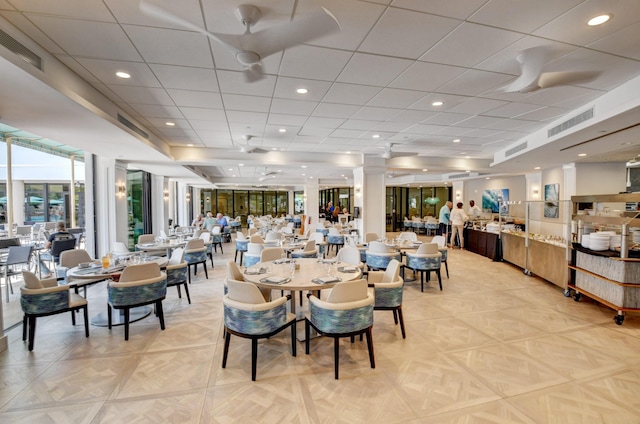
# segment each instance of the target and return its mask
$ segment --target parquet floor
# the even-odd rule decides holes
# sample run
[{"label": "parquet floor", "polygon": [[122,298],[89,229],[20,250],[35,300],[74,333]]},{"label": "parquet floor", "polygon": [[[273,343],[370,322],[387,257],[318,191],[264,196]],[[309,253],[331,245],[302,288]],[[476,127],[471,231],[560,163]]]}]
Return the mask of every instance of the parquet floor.
[{"label": "parquet floor", "polygon": [[[496,263],[467,251],[452,250],[449,255],[450,280],[445,278],[442,293],[433,283],[421,294],[419,283],[406,283],[403,307],[408,337],[403,340],[390,312],[375,312],[374,339],[377,369],[370,369],[365,342],[341,342],[340,381],[333,380],[333,341],[323,338],[312,340],[311,355],[305,355],[303,343],[298,343],[298,357],[290,356],[288,330],[259,344],[257,382],[250,381],[250,342],[233,337],[227,369],[221,369],[222,345],[222,295],[226,261],[234,259],[234,244],[224,244],[225,255],[218,254],[208,280],[200,273],[190,288],[193,305],[177,297],[176,289],[170,289],[165,304],[167,329],[161,332],[154,317],[132,324],[130,340],[125,343],[122,329],[91,328],[90,338],[86,339],[81,326],[72,328],[68,314],[39,319],[34,352],[29,353],[18,328],[9,332],[9,350],[0,354],[0,423],[440,423],[640,423],[640,314],[629,314],[623,326],[613,323],[614,311],[584,300],[578,303],[563,296],[560,289],[539,279],[525,276],[519,269],[505,263]],[[106,311],[104,284],[89,289],[90,314]]]}]

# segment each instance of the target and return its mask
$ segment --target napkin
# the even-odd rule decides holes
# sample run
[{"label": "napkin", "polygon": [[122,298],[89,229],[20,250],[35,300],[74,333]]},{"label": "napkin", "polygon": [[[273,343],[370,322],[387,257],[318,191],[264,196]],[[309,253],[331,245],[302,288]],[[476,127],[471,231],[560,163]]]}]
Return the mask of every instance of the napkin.
[{"label": "napkin", "polygon": [[274,264],[287,264],[291,262],[291,260],[289,259],[278,259],[273,261]]},{"label": "napkin", "polygon": [[259,281],[266,283],[278,284],[282,284],[290,281],[290,279],[285,277],[274,276],[270,276],[262,279]]},{"label": "napkin", "polygon": [[312,280],[314,283],[321,284],[325,284],[335,282],[340,282],[341,278],[333,276],[329,276],[325,277],[317,277]]},{"label": "napkin", "polygon": [[260,269],[246,270],[245,273],[247,275],[257,275],[266,273],[266,268],[258,268]]},{"label": "napkin", "polygon": [[355,266],[341,266],[343,267],[338,267],[338,271],[340,272],[349,273],[354,273],[359,271],[359,268]]}]

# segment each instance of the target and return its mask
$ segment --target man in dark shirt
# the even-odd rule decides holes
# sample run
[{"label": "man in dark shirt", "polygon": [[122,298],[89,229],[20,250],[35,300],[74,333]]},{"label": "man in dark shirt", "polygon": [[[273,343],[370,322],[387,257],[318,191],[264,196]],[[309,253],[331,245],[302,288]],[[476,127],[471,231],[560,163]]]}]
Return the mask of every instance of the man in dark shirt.
[{"label": "man in dark shirt", "polygon": [[[73,234],[66,231],[65,224],[63,221],[58,221],[56,228],[57,231],[49,236],[48,240],[45,244],[45,249],[50,249],[52,245],[53,241],[62,240],[68,240],[74,238]],[[40,260],[39,264],[41,268],[41,271],[43,278],[47,278],[51,275],[51,271],[49,269],[45,264],[42,259],[51,261],[57,259],[52,257],[50,252],[47,253],[42,253],[40,256]]]}]

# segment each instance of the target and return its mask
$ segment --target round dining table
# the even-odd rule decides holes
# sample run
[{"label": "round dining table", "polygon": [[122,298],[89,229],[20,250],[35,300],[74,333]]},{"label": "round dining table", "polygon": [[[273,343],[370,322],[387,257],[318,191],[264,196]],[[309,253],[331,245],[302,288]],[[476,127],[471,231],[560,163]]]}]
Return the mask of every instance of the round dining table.
[{"label": "round dining table", "polygon": [[170,257],[173,249],[180,247],[184,247],[187,243],[188,240],[184,239],[176,238],[170,238],[166,240],[150,243],[139,243],[135,245],[136,250],[145,252],[150,251],[165,250],[167,257]]},{"label": "round dining table", "polygon": [[[70,268],[67,272],[67,277],[79,280],[86,279],[86,280],[105,279],[118,279],[128,264],[133,264],[133,261],[127,261],[109,268],[105,269],[96,261],[94,264],[86,268],[76,267]],[[130,309],[130,322],[138,321],[150,315],[153,310],[147,306],[142,306]],[[107,312],[102,312],[91,318],[91,324],[95,326],[108,327],[108,317]],[[112,326],[124,325],[124,310],[120,309],[112,309]],[[167,265],[168,259],[164,257],[149,256],[145,258],[140,259],[144,262],[156,262],[162,268]],[[73,282],[68,285],[73,287]]]}]

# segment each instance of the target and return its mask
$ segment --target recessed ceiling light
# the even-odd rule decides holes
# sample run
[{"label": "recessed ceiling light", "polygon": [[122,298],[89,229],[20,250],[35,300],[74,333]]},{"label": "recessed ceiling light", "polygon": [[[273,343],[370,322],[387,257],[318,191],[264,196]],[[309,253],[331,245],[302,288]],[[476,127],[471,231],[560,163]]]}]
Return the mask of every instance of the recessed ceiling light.
[{"label": "recessed ceiling light", "polygon": [[344,174],[341,174],[341,177],[344,177]]},{"label": "recessed ceiling light", "polygon": [[468,170],[465,170],[465,173],[469,173],[472,171]]},{"label": "recessed ceiling light", "polygon": [[432,104],[432,106],[442,106],[444,103],[441,101],[434,101]]},{"label": "recessed ceiling light", "polygon": [[313,179],[313,176],[308,177],[311,179]]},{"label": "recessed ceiling light", "polygon": [[585,153],[581,153],[577,155],[580,157],[584,157],[588,155]]},{"label": "recessed ceiling light", "polygon": [[118,71],[117,73],[116,71],[116,76],[123,79],[127,79],[131,78],[131,75],[129,73],[122,71]]},{"label": "recessed ceiling light", "polygon": [[453,141],[454,143],[458,143],[462,140],[458,139],[454,139]]},{"label": "recessed ceiling light", "polygon": [[277,170],[278,174],[279,173],[283,171],[280,169]]},{"label": "recessed ceiling light", "polygon": [[372,138],[380,138],[380,135],[379,134],[376,134],[372,135]]},{"label": "recessed ceiling light", "polygon": [[234,178],[237,176],[234,174],[231,176]]},{"label": "recessed ceiling light", "polygon": [[466,159],[470,159],[472,157],[469,156],[465,156]]},{"label": "recessed ceiling light", "polygon": [[303,173],[300,175],[304,176],[307,174]]},{"label": "recessed ceiling light", "polygon": [[165,125],[168,126],[175,126],[175,123],[173,122],[165,122]]},{"label": "recessed ceiling light", "polygon": [[281,133],[285,133],[287,130],[284,128],[280,128],[278,131]]},{"label": "recessed ceiling light", "polygon": [[239,163],[238,166],[242,167],[245,165],[243,163]]},{"label": "recessed ceiling light", "polygon": [[277,147],[273,147],[272,150],[273,151],[277,151],[278,150]]},{"label": "recessed ceiling light", "polygon": [[302,165],[301,168],[307,168],[307,166],[306,165]]},{"label": "recessed ceiling light", "polygon": [[231,168],[227,169],[230,171],[233,171],[233,169]]},{"label": "recessed ceiling light", "polygon": [[491,178],[489,177],[485,177],[486,180],[489,180]]},{"label": "recessed ceiling light", "polygon": [[189,147],[193,147],[193,144],[190,143],[186,145]]},{"label": "recessed ceiling light", "polygon": [[348,154],[351,154],[351,151],[347,151],[344,153]]},{"label": "recessed ceiling light", "polygon": [[304,88],[299,88],[295,91],[299,94],[304,94],[308,93],[308,89]]},{"label": "recessed ceiling light", "polygon": [[535,168],[534,166],[534,170],[539,170],[542,168],[540,166],[536,166]]},{"label": "recessed ceiling light", "polygon": [[603,24],[609,20],[610,20],[611,16],[610,14],[603,14],[605,15],[600,15],[590,19],[588,22],[589,27],[590,26],[597,26]]},{"label": "recessed ceiling light", "polygon": [[427,168],[423,168],[422,171],[422,172],[426,172],[429,170]]}]

